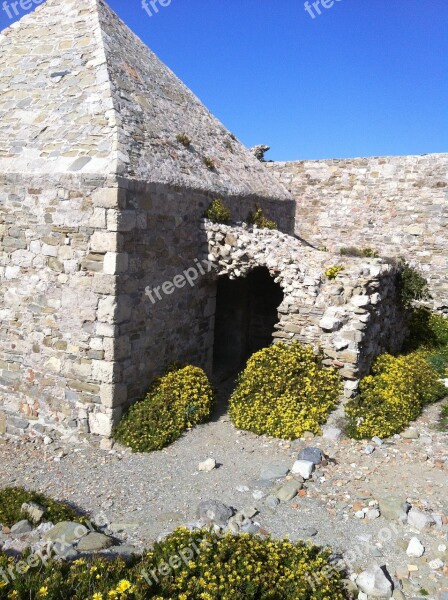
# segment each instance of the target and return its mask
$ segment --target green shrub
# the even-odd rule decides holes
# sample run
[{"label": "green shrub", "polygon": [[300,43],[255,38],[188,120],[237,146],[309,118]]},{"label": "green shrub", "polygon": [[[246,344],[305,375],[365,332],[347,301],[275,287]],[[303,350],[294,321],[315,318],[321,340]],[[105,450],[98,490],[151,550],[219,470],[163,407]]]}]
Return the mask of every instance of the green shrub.
[{"label": "green shrub", "polygon": [[410,333],[406,343],[406,350],[412,350],[423,347],[429,349],[440,349],[448,347],[448,318],[438,314],[433,313],[425,308],[415,308],[411,314],[409,324]]},{"label": "green shrub", "polygon": [[412,310],[409,325],[410,332],[407,340],[405,344],[405,350],[409,352],[418,349],[427,351],[427,359],[430,364],[438,373],[442,377],[448,376],[448,319],[441,315],[432,313],[428,310],[424,308],[417,308]]},{"label": "green shrub", "polygon": [[176,136],[176,140],[183,145],[183,146],[188,147],[191,145],[191,139],[185,134],[179,134]]},{"label": "green shrub", "polygon": [[205,421],[210,416],[213,402],[213,390],[204,371],[194,366],[187,366],[183,368],[176,368],[156,380],[149,391],[145,399],[133,405],[117,427],[114,434],[116,440],[138,452],[147,452],[161,449],[178,439],[185,430]]},{"label": "green shrub", "polygon": [[[140,558],[135,557],[126,563],[121,559],[79,559],[70,563],[51,561],[37,568],[31,568],[8,583],[0,584],[0,600],[121,600],[273,600],[290,600],[297,597],[303,600],[345,600],[342,579],[343,575],[330,562],[330,550],[301,542],[293,543],[287,540],[261,539],[244,534],[240,536],[218,536],[206,530],[190,531],[181,527]],[[6,571],[11,566],[5,553],[0,552],[0,566]],[[165,567],[162,575],[161,566]]]},{"label": "green shrub", "polygon": [[227,224],[231,221],[231,211],[225,206],[221,200],[215,198],[212,202],[206,211],[204,217],[210,220],[214,223]]},{"label": "green shrub", "polygon": [[247,221],[248,225],[255,225],[259,228],[264,228],[273,230],[277,230],[278,226],[276,222],[270,220],[265,217],[261,208],[256,207],[255,211],[248,214]]},{"label": "green shrub", "polygon": [[335,280],[338,275],[343,271],[344,271],[344,267],[339,265],[334,265],[336,266],[329,267],[325,272],[326,277],[331,280]]},{"label": "green shrub", "polygon": [[363,249],[355,247],[342,247],[340,250],[340,254],[343,256],[359,257],[376,258],[380,257],[379,253],[370,248]]},{"label": "green shrub", "polygon": [[441,409],[440,419],[439,428],[442,431],[448,431],[448,404],[444,404]]},{"label": "green shrub", "polygon": [[19,487],[8,487],[0,490],[0,522],[3,526],[10,527],[21,520],[29,517],[24,515],[21,511],[21,507],[23,503],[35,502],[47,509],[44,518],[47,521],[57,522],[66,521],[76,521],[83,522],[83,517],[67,504],[62,502],[53,500],[42,494],[35,492],[28,491]]},{"label": "green shrub", "polygon": [[399,297],[403,306],[408,309],[411,308],[414,302],[428,300],[430,296],[429,293],[428,282],[419,272],[416,268],[410,266],[404,259],[400,259],[402,270],[398,277],[398,285]]},{"label": "green shrub", "polygon": [[346,414],[348,418],[348,434],[357,439],[370,438],[374,436],[385,438],[401,432],[409,426],[410,422],[416,419],[421,413],[425,405],[440,399],[445,395],[446,389],[438,380],[440,375],[428,364],[427,353],[423,351],[417,351],[410,354],[397,357],[385,354],[377,358],[372,369],[372,374],[361,380],[359,396],[348,403],[346,407]]},{"label": "green shrub", "polygon": [[442,378],[448,377],[448,347],[444,347],[446,348],[435,351],[429,352],[427,356],[427,360],[430,365],[438,374]]},{"label": "green shrub", "polygon": [[321,357],[316,355],[311,347],[302,345],[298,341],[288,345],[278,343],[256,353],[250,358],[244,371],[239,377],[236,388],[230,399],[230,417],[236,427],[259,434],[267,434],[271,436],[286,439],[295,439],[303,435],[304,431],[319,432],[319,425],[325,422],[332,409],[336,406],[341,387],[339,377],[335,371],[322,366]]}]

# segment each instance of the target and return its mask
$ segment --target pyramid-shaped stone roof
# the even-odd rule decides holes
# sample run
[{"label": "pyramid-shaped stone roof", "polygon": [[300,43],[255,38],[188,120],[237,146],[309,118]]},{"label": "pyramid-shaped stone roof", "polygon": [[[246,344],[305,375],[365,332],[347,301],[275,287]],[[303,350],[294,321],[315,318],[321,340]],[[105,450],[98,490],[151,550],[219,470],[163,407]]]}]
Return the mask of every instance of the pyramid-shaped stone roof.
[{"label": "pyramid-shaped stone roof", "polygon": [[[291,199],[288,193],[257,159],[227,131],[196,97],[117,16],[102,0],[49,0],[0,34],[0,173],[83,173],[122,176],[140,180],[178,185],[190,188],[225,193]],[[192,144],[187,148],[175,138],[183,134],[189,137]],[[203,161],[210,158],[215,167],[212,171]]]}]

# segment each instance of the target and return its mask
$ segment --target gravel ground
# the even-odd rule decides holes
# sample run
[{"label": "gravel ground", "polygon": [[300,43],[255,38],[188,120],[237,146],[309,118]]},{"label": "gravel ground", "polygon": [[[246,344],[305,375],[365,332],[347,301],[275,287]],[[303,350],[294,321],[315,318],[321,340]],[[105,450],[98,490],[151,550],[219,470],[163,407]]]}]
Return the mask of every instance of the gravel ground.
[{"label": "gravel ground", "polygon": [[[386,565],[391,575],[410,564],[419,567],[404,591],[417,598],[421,586],[435,598],[440,590],[448,590],[448,554],[443,545],[447,545],[448,503],[448,434],[435,430],[440,407],[435,404],[413,425],[419,433],[419,439],[394,438],[377,447],[372,454],[365,454],[366,443],[343,439],[333,441],[319,437],[290,443],[261,437],[236,430],[226,414],[189,432],[164,451],[139,456],[117,446],[110,451],[103,451],[91,442],[75,440],[56,440],[46,446],[41,440],[0,440],[0,487],[19,485],[71,502],[92,515],[103,513],[115,531],[123,529],[122,539],[139,546],[144,546],[178,526],[195,521],[197,505],[204,499],[219,500],[237,509],[256,505],[260,513],[253,519],[275,537],[289,535],[292,540],[312,538],[319,545],[330,545],[338,553],[351,553],[350,567],[358,571],[374,563]],[[299,450],[309,446],[320,447],[330,459],[328,465],[318,469],[298,497],[273,509],[266,507],[264,499],[254,500],[253,492],[269,494],[276,482],[259,481],[261,468],[275,462],[291,469]],[[445,524],[428,532],[415,532],[407,525],[396,524],[381,517],[371,520],[355,518],[355,511],[387,496],[395,496],[424,510],[430,510],[444,517]],[[408,558],[405,551],[410,538],[416,534],[427,550],[421,559]],[[220,467],[210,472],[198,472],[198,464],[210,457],[215,459]],[[444,559],[446,570],[431,570],[428,562],[436,558]]]}]

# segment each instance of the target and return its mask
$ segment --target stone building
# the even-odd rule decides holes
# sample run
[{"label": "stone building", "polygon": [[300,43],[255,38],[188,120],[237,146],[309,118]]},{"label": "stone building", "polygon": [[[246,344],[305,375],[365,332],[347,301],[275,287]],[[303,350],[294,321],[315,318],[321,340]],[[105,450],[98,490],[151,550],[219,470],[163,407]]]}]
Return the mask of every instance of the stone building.
[{"label": "stone building", "polygon": [[204,235],[198,223],[213,198],[222,198],[242,219],[257,203],[277,219],[283,230],[293,232],[294,202],[275,179],[206,109],[163,63],[124,25],[105,3],[95,0],[48,1],[0,35],[0,200],[1,272],[0,311],[0,391],[4,413],[8,414],[10,431],[28,427],[27,421],[69,425],[107,435],[120,416],[123,404],[141,396],[152,377],[174,359],[210,365],[213,343],[213,297],[207,277],[153,304],[144,291],[170,281],[196,264]]},{"label": "stone building", "polygon": [[[314,249],[294,235],[296,202],[277,177],[236,140],[164,64],[120,21],[102,0],[49,0],[0,35],[0,433],[43,432],[48,428],[86,432],[108,436],[126,406],[142,396],[153,377],[174,360],[198,364],[211,372],[214,367],[237,368],[250,352],[277,339],[297,339],[323,347],[326,363],[340,368],[350,396],[375,355],[393,345],[400,347],[403,328],[395,297],[395,268],[378,260],[348,260]],[[215,197],[224,201],[239,224],[227,227],[210,224],[202,219],[205,210]],[[279,232],[251,229],[241,224],[256,205],[279,224]],[[341,262],[345,270],[333,283],[325,277],[325,269]]]}]

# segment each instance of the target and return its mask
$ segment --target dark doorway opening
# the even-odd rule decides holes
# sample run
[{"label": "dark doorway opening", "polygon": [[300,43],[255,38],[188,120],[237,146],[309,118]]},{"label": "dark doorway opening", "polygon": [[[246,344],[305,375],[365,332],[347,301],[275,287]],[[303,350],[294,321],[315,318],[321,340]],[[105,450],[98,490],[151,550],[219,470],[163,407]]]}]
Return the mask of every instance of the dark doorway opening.
[{"label": "dark doorway opening", "polygon": [[218,284],[216,306],[214,345],[213,370],[215,378],[221,381],[230,377],[240,370],[251,355],[255,352],[270,345],[273,340],[273,335],[278,318],[277,310],[283,299],[283,292],[279,284],[275,283],[266,267],[255,268],[246,278],[231,280],[225,276],[219,277]]}]

